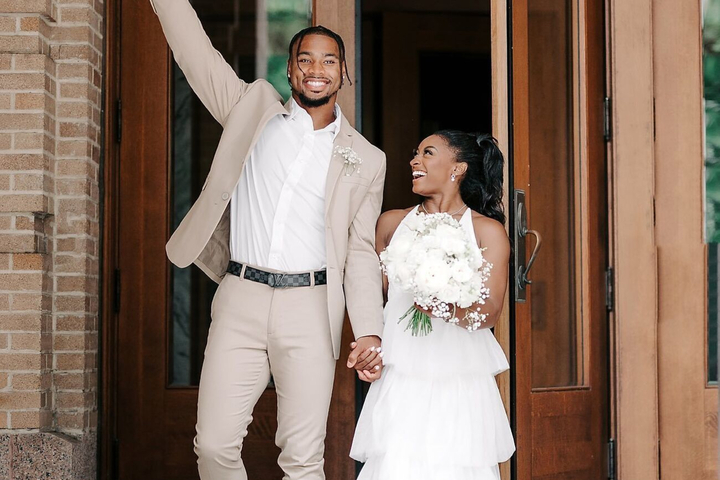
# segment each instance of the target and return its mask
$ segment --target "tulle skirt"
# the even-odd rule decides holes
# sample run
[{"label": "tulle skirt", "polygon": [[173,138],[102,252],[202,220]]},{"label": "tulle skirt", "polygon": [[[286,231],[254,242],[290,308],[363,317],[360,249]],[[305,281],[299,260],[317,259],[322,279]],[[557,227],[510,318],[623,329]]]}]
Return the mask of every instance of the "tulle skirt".
[{"label": "tulle skirt", "polygon": [[412,304],[412,296],[394,290],[391,285],[390,300],[386,307],[383,343],[385,369],[381,378],[371,386],[359,419],[351,451],[351,457],[365,463],[359,480],[499,480],[497,465],[509,459],[515,449],[512,433],[494,376],[508,368],[507,359],[491,331],[486,329],[470,332],[433,318],[433,331],[425,337],[415,337],[405,330],[406,320],[398,321]]},{"label": "tulle skirt", "polygon": [[406,480],[426,479],[441,480],[500,480],[498,465],[487,467],[466,467],[447,465],[439,465],[429,468],[419,459],[407,458],[396,458],[391,461],[385,461],[385,456],[381,457],[371,457],[363,468],[357,480],[385,479]]}]

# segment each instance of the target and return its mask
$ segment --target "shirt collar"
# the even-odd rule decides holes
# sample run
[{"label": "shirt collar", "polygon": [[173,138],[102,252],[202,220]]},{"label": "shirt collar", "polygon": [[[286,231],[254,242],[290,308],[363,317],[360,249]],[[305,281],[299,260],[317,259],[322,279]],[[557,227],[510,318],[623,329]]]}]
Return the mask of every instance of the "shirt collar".
[{"label": "shirt collar", "polygon": [[[340,131],[342,120],[342,112],[339,104],[335,103],[334,109],[335,119],[334,121],[324,128],[317,132],[328,131],[332,134],[333,140],[335,139]],[[285,115],[286,120],[291,120],[298,116],[306,118],[312,126],[312,120],[308,112],[297,103],[293,97],[290,97],[289,113]]]}]

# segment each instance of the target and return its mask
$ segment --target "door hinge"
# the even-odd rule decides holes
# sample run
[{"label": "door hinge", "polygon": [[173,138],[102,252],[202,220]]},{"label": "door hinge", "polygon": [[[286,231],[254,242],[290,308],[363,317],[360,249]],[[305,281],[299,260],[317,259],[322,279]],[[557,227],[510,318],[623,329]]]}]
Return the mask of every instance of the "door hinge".
[{"label": "door hinge", "polygon": [[113,309],[115,313],[120,313],[121,287],[121,273],[120,269],[115,269],[114,274],[114,281],[113,304]]},{"label": "door hinge", "polygon": [[652,118],[653,120],[653,125],[652,123],[653,131],[653,140],[657,139],[656,138],[656,123],[657,125],[656,118],[656,100],[654,96],[653,98],[652,108],[653,114]]},{"label": "door hinge", "polygon": [[116,142],[119,143],[121,142],[122,134],[122,100],[118,99],[116,102],[116,107],[115,112],[116,116],[115,118]]},{"label": "door hinge", "polygon": [[606,305],[608,313],[614,311],[614,271],[612,267],[609,267],[606,271]]},{"label": "door hinge", "polygon": [[605,97],[603,101],[604,119],[604,138],[605,142],[610,142],[612,138],[611,108],[611,100],[609,97]]},{"label": "door hinge", "polygon": [[608,468],[608,480],[616,480],[616,444],[615,439],[610,438],[608,442],[607,448]]}]

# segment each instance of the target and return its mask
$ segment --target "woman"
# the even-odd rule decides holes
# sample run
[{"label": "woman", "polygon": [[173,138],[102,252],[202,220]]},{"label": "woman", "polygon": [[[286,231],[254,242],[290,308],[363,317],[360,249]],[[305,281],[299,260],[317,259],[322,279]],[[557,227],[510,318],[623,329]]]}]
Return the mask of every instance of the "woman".
[{"label": "woman", "polygon": [[400,319],[413,303],[413,296],[384,279],[386,304],[382,353],[371,355],[382,357],[384,368],[359,371],[361,379],[374,382],[370,389],[358,423],[350,457],[366,463],[358,480],[499,480],[498,464],[507,460],[515,450],[512,435],[494,376],[508,369],[506,357],[491,332],[501,313],[506,287],[510,246],[504,227],[505,217],[502,208],[503,157],[494,139],[488,135],[478,135],[444,129],[427,138],[421,143],[412,160],[413,192],[425,198],[417,207],[386,212],[379,219],[376,233],[377,251],[381,252],[393,239],[408,233],[404,223],[411,214],[445,212],[453,216],[477,242],[479,248],[485,248],[484,256],[493,266],[488,283],[490,296],[480,308],[487,316],[480,330],[468,331],[465,310],[458,307],[455,315],[461,322],[453,325],[437,318],[432,318],[433,330],[425,336],[412,336]]}]

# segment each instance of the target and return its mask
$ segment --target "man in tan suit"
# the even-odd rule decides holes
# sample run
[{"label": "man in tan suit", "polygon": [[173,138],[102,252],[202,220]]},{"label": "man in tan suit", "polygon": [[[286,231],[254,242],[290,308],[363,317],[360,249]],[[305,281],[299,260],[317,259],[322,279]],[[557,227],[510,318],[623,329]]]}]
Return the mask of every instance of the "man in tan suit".
[{"label": "man in tan suit", "polygon": [[335,100],[347,74],[343,42],[336,34],[319,26],[301,31],[291,42],[287,76],[294,95],[284,106],[276,90],[266,80],[244,83],[212,46],[188,0],[151,0],[176,60],[197,95],[224,130],[208,176],[199,197],[166,246],[169,259],[180,268],[194,263],[220,285],[212,304],[212,320],[201,377],[195,445],[202,480],[247,479],[240,452],[254,406],[273,373],[278,397],[278,427],[276,442],[282,451],[278,460],[287,480],[324,479],[323,466],[324,441],[335,367],[339,355],[341,332],[346,306],[357,345],[347,365],[376,372],[381,362],[382,300],[381,273],[374,247],[375,225],[380,212],[385,172],[385,156],[351,127]]}]

